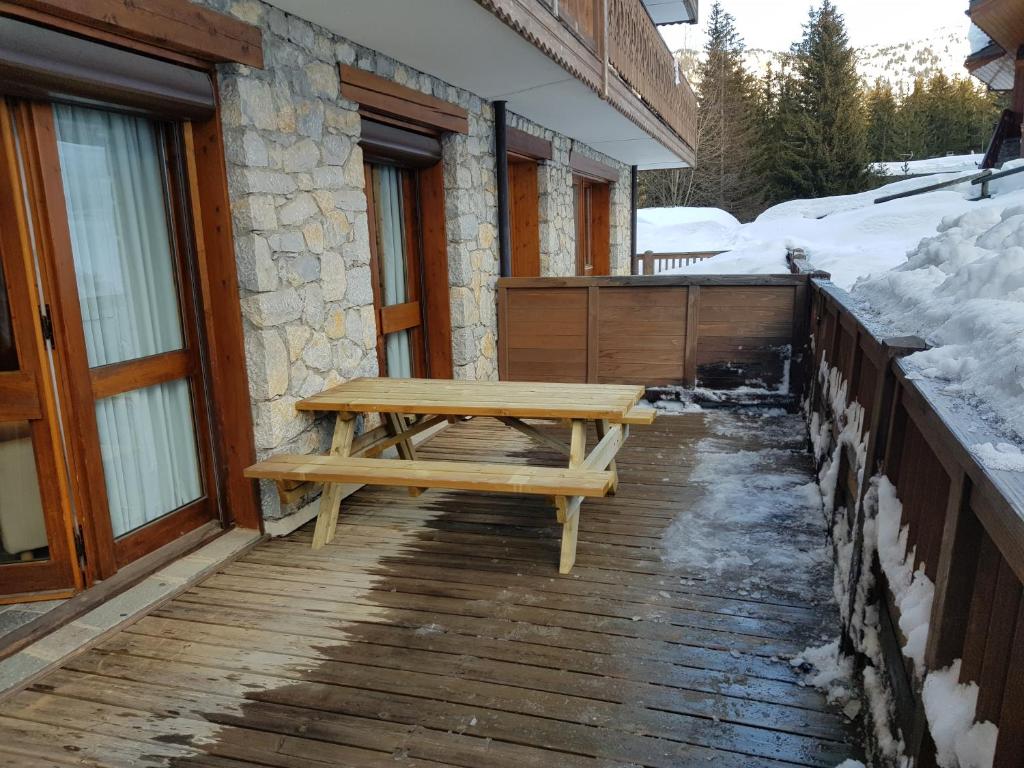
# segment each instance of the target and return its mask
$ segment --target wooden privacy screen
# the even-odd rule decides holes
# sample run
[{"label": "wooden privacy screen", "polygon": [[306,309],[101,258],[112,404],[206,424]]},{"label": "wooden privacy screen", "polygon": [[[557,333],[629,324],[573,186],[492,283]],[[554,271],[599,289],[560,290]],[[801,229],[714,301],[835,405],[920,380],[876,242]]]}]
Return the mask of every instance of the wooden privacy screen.
[{"label": "wooden privacy screen", "polygon": [[808,277],[786,276],[723,276],[607,277],[503,279],[498,282],[500,376],[503,380],[642,384],[650,386],[694,384],[717,388],[732,388],[744,385],[776,387],[785,379],[791,350],[802,349],[806,342]]},{"label": "wooden privacy screen", "polygon": [[[826,283],[812,282],[812,331],[816,341],[815,372],[822,361],[848,384],[848,400],[858,402],[865,410],[863,432],[867,437],[866,479],[882,470],[895,487],[902,505],[902,525],[908,527],[908,551],[915,551],[915,568],[923,567],[935,588],[925,659],[927,670],[940,670],[961,658],[960,681],[978,683],[977,722],[991,721],[999,728],[994,766],[1017,766],[1024,746],[1024,521],[1024,481],[1019,473],[986,471],[971,455],[970,445],[998,439],[969,426],[941,393],[940,387],[926,380],[910,380],[898,357],[924,347],[919,338],[880,339],[850,310],[845,293]],[[926,730],[920,683],[900,648],[906,642],[899,629],[899,611],[878,563],[865,563],[856,555],[851,563],[850,583],[856,584],[864,568],[873,568],[879,582],[878,601],[882,647],[908,754],[919,765],[935,765],[935,746]],[[853,448],[843,449],[835,503],[836,515],[847,514],[848,531],[858,554],[865,535],[863,510],[850,514],[865,497],[867,483],[858,486]],[[817,376],[810,386],[810,405],[823,421],[839,422]]]}]

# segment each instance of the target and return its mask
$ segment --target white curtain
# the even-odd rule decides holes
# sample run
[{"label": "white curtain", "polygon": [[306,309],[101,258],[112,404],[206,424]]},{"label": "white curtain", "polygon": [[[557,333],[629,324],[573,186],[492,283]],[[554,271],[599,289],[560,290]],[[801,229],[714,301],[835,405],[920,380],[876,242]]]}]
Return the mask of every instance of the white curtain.
[{"label": "white curtain", "polygon": [[[380,267],[383,283],[383,306],[390,306],[407,302],[407,266],[401,176],[398,169],[390,166],[379,166],[375,168],[378,185],[376,192],[378,218]],[[385,337],[386,357],[389,377],[408,378],[412,376],[412,359],[408,332],[404,330],[389,334]]]},{"label": "white curtain", "polygon": [[[60,162],[88,357],[91,368],[183,348],[183,339],[170,231],[161,136],[156,124],[146,119],[72,106],[55,105]],[[110,513],[115,537],[131,531],[201,496],[201,489],[189,382],[178,380],[120,394],[97,402],[97,417]]]}]

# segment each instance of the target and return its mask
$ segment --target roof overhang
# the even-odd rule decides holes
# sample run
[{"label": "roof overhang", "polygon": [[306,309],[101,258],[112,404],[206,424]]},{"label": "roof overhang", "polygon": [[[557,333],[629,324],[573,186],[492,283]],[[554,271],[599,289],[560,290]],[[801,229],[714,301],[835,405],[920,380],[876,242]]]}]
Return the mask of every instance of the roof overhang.
[{"label": "roof overhang", "polygon": [[988,46],[970,55],[965,62],[965,66],[972,75],[996,91],[1009,91],[1014,87],[1015,71],[1015,60],[1010,56],[996,43],[990,43]]},{"label": "roof overhang", "polygon": [[1024,43],[1024,4],[1019,0],[972,0],[968,10],[968,15],[972,22],[1007,52],[1013,56]]},{"label": "roof overhang", "polygon": [[406,0],[269,0],[273,5],[323,27],[343,37],[488,100],[505,100],[510,111],[590,146],[623,163],[640,167],[685,167],[691,159],[677,147],[651,136],[657,130],[666,130],[656,115],[650,113],[651,131],[647,131],[588,86],[475,0],[436,0],[411,3]]},{"label": "roof overhang", "polygon": [[695,24],[698,20],[698,0],[643,0],[644,5],[654,23],[658,25],[684,23]]}]

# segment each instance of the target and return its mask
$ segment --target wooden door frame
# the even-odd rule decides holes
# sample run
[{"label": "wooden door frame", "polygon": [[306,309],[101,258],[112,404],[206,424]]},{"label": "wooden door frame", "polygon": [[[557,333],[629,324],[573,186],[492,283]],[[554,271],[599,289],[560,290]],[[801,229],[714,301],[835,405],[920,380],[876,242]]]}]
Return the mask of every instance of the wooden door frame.
[{"label": "wooden door frame", "polygon": [[[605,179],[574,173],[572,178],[574,191],[574,215],[576,234],[576,276],[606,276],[610,274],[610,251],[611,185]],[[590,272],[584,271],[589,248]],[[581,243],[581,232],[586,236],[586,243]]]},{"label": "wooden door frame", "polygon": [[25,208],[11,116],[6,102],[0,103],[0,246],[6,255],[4,276],[10,301],[10,309],[19,366],[32,380],[38,396],[38,416],[28,419],[38,477],[49,555],[46,561],[23,563],[10,566],[14,578],[7,595],[0,596],[0,602],[21,601],[67,597],[83,587],[83,576],[76,554],[72,516],[66,480],[67,475],[59,429],[56,397],[46,358],[46,348],[40,325],[41,310],[35,276],[35,257],[31,247],[28,214]]},{"label": "wooden door frame", "polygon": [[[231,213],[215,63],[234,62],[262,68],[262,44],[260,28],[233,17],[180,0],[162,0],[159,8],[128,4],[113,15],[99,5],[61,0],[4,2],[4,13],[21,20],[208,73],[214,84],[215,112],[207,118],[181,123],[186,166],[188,211],[192,224],[195,254],[193,278],[201,307],[201,332],[208,352],[203,362],[213,426],[214,471],[220,484],[220,514],[223,524],[264,530],[255,482],[244,478],[243,469],[256,461]],[[110,574],[112,565],[92,544],[96,537],[83,536],[88,567],[76,575],[76,590]],[[69,501],[90,498],[83,471],[71,475],[63,493],[61,507],[67,512],[68,546],[74,551],[73,532]],[[46,219],[33,210],[37,248],[50,247],[47,228],[38,225]],[[56,370],[56,389],[50,393],[50,405],[56,414],[57,393],[63,392],[65,371]],[[56,317],[51,317],[59,338],[68,339],[66,329]],[[18,116],[20,136],[27,136],[24,116]],[[30,165],[23,168],[26,176],[36,172]],[[34,279],[29,297],[37,296]],[[64,447],[71,456],[75,446],[68,444]],[[28,203],[38,207],[38,198]]]},{"label": "wooden door frame", "polygon": [[[244,359],[244,345],[219,113],[207,120],[199,123],[181,123],[182,173],[178,213],[191,221],[192,285],[183,287],[181,300],[192,303],[194,290],[201,308],[193,308],[192,317],[200,325],[189,341],[206,350],[202,364],[204,376],[196,375],[192,385],[206,389],[214,427],[208,443],[213,455],[203,466],[206,492],[216,498],[217,514],[225,528],[232,524],[262,530],[262,521],[252,483],[243,477],[242,470],[256,459]],[[57,379],[66,422],[77,426],[66,433],[66,445],[72,466],[80,469],[72,474],[71,493],[76,509],[101,512],[79,515],[86,560],[85,585],[109,577],[125,564],[206,522],[208,514],[167,515],[145,526],[147,537],[117,549],[103,543],[113,541],[100,456],[90,446],[98,445],[93,397],[75,383],[91,376],[84,354],[84,340],[73,269],[52,269],[54,264],[73,264],[59,165],[37,162],[41,152],[56,150],[51,105],[35,102],[19,108],[19,127],[25,143],[22,154],[33,193],[30,198],[45,295],[65,297],[50,306],[58,352]],[[197,427],[208,421],[207,414],[196,411]]]},{"label": "wooden door frame", "polygon": [[540,277],[539,192],[539,165],[536,160],[509,152],[509,198],[512,259],[511,259],[512,277]]}]

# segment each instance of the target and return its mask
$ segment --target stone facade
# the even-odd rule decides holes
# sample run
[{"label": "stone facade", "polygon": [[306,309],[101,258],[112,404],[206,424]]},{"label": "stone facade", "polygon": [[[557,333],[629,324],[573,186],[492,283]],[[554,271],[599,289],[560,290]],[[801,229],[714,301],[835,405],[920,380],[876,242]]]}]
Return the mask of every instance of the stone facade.
[{"label": "stone facade", "polygon": [[[459,105],[468,111],[469,134],[448,134],[443,140],[454,375],[458,378],[493,379],[497,377],[496,281],[498,273],[497,220],[493,108],[479,98],[257,0],[205,0],[206,4],[258,26],[262,30],[265,68],[220,65],[218,73],[256,445],[260,458],[271,453],[324,451],[330,439],[326,421],[294,411],[296,401],[337,382],[377,374],[376,336],[369,256],[369,235],[358,107],[340,95],[339,64],[349,64]],[[519,119],[520,126],[553,140],[557,155],[541,172],[542,275],[565,275],[574,273],[574,236],[569,139]],[[628,168],[623,166],[626,181],[613,192],[613,272],[629,266],[620,246],[629,242]],[[274,519],[294,510],[282,508],[271,483],[266,483],[261,493],[264,517]]]},{"label": "stone facade", "polygon": [[611,242],[610,257],[612,274],[630,274],[630,167],[625,165],[565,136],[544,128],[523,117],[509,113],[508,121],[510,126],[552,142],[552,159],[541,164],[538,176],[540,233],[540,275],[545,276],[570,276],[576,273],[576,243],[574,205],[570,154],[574,149],[619,170],[619,181],[611,186]]}]

